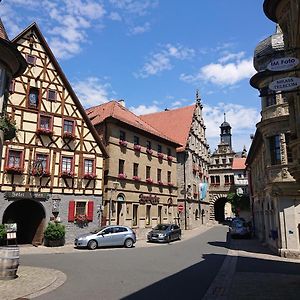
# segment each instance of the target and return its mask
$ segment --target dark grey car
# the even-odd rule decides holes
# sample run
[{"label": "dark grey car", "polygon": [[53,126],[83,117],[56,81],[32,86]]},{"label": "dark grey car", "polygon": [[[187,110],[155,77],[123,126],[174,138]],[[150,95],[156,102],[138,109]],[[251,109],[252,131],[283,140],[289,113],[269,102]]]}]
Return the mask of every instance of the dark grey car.
[{"label": "dark grey car", "polygon": [[169,242],[175,240],[177,240],[181,238],[181,230],[179,226],[175,224],[159,224],[153,228],[148,234],[147,237],[148,241],[153,242]]},{"label": "dark grey car", "polygon": [[105,226],[98,229],[89,233],[79,235],[74,242],[75,247],[87,247],[93,250],[98,247],[109,246],[123,246],[127,248],[131,248],[136,242],[136,236],[134,231],[130,227],[117,225],[111,226]]}]

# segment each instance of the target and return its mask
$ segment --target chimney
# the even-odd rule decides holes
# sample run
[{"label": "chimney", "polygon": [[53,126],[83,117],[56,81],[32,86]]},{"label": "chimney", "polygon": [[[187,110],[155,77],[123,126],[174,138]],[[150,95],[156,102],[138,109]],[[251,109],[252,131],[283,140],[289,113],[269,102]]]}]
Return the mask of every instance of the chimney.
[{"label": "chimney", "polygon": [[118,103],[124,107],[125,107],[125,100],[124,99],[120,99],[119,101],[118,99]]}]

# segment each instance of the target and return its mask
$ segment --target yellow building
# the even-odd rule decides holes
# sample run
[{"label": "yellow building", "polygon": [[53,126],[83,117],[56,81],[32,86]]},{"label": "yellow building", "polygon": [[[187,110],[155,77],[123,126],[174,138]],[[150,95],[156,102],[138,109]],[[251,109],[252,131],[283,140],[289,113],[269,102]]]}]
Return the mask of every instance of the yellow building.
[{"label": "yellow building", "polygon": [[145,237],[147,231],[159,223],[174,223],[178,221],[177,201],[176,152],[177,143],[148,124],[124,107],[124,101],[110,101],[110,102],[88,109],[87,113],[106,147],[109,157],[105,162],[104,203],[104,212],[102,224],[118,224],[133,227],[139,236]]},{"label": "yellow building", "polygon": [[106,152],[98,135],[77,98],[37,25],[33,23],[16,37],[13,41],[28,63],[26,73],[12,81],[7,111],[16,124],[18,130],[16,136],[5,144],[2,156],[2,163],[0,175],[0,214],[2,218],[2,223],[17,223],[18,228],[17,235],[18,243],[42,243],[44,229],[48,221],[53,220],[59,221],[67,227],[66,240],[70,243],[76,234],[84,230],[82,226],[94,226],[99,225],[102,201],[103,157]]}]

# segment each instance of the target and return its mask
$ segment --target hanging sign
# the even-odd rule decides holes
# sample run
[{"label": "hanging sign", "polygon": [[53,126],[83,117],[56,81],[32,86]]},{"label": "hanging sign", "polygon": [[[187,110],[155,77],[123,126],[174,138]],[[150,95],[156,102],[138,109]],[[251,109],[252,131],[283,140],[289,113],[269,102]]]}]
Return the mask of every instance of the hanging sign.
[{"label": "hanging sign", "polygon": [[274,81],[269,84],[269,89],[275,91],[286,91],[295,89],[299,87],[300,85],[300,78],[296,77],[286,77]]},{"label": "hanging sign", "polygon": [[281,58],[272,60],[267,66],[267,69],[271,71],[282,71],[292,69],[298,65],[299,64],[299,60],[297,58],[291,57],[284,57],[286,58]]}]

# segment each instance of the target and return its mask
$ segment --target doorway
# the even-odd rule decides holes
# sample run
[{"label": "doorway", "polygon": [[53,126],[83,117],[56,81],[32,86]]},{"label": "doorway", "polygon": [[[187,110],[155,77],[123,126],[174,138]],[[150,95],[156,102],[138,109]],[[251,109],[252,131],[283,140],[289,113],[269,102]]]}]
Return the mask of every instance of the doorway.
[{"label": "doorway", "polygon": [[17,223],[17,244],[42,244],[43,240],[43,233],[45,226],[45,217],[46,219],[45,211],[41,203],[28,199],[23,200],[19,200],[15,201],[8,206],[4,213],[2,223]]}]

